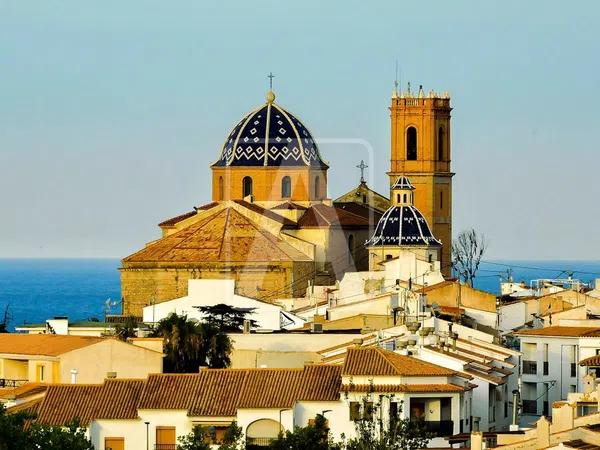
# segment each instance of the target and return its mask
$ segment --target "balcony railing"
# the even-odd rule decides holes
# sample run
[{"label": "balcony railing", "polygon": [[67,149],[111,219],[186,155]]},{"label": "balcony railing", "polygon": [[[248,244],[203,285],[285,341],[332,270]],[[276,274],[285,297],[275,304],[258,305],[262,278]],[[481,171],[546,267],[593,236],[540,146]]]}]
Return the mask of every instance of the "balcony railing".
[{"label": "balcony railing", "polygon": [[177,444],[155,444],[154,447],[155,450],[177,450]]},{"label": "balcony railing", "polygon": [[255,438],[247,437],[246,440],[246,449],[249,450],[264,448],[269,447],[270,443],[276,440],[274,439],[276,438]]},{"label": "balcony railing", "polygon": [[537,363],[538,362],[534,361],[523,360],[523,374],[530,374],[534,375],[537,374]]},{"label": "balcony railing", "polygon": [[537,401],[535,400],[524,400],[522,401],[523,413],[526,414],[532,414],[536,415],[537,413]]},{"label": "balcony railing", "polygon": [[28,380],[16,379],[8,379],[0,378],[0,388],[4,388],[7,387],[11,388],[14,387],[18,387],[28,382]]},{"label": "balcony railing", "polygon": [[444,437],[449,436],[454,434],[454,425],[452,420],[443,420],[441,421],[423,421],[422,423],[427,431],[434,434],[437,437]]}]

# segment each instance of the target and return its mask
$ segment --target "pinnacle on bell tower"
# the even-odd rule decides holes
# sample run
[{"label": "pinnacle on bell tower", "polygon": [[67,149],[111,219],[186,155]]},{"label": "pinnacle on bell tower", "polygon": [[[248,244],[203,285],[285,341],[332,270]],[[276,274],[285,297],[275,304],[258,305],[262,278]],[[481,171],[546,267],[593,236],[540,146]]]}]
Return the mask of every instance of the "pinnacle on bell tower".
[{"label": "pinnacle on bell tower", "polygon": [[451,275],[452,217],[452,189],[451,152],[450,126],[451,114],[450,97],[448,93],[440,94],[430,91],[426,95],[421,85],[417,95],[410,91],[410,83],[408,89],[396,96],[392,96],[390,109],[391,123],[391,155],[389,176],[391,188],[400,176],[409,177],[415,188],[414,197],[414,204],[422,213],[431,227],[434,235],[442,241],[441,263],[442,271],[446,277]]}]

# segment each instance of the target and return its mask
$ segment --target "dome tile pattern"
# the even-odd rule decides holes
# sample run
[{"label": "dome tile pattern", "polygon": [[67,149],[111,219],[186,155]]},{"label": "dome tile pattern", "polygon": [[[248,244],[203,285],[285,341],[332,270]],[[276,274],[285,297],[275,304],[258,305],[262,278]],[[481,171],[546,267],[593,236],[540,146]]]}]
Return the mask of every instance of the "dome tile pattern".
[{"label": "dome tile pattern", "polygon": [[301,166],[325,168],[328,167],[322,160],[317,146],[311,134],[301,121],[278,105],[268,101],[266,104],[246,115],[233,129],[226,140],[215,166]]},{"label": "dome tile pattern", "polygon": [[410,181],[406,176],[400,176],[391,188],[392,189],[408,189],[413,190],[415,189],[411,182]]},{"label": "dome tile pattern", "polygon": [[366,243],[367,246],[439,246],[443,244],[434,237],[426,220],[417,208],[413,206],[393,206],[386,211],[379,221],[373,235]]}]

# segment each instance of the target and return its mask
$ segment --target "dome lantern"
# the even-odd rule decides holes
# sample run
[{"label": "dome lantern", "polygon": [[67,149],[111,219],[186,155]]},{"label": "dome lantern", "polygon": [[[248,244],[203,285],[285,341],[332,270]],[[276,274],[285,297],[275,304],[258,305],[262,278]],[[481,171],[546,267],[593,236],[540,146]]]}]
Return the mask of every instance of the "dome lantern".
[{"label": "dome lantern", "polygon": [[392,194],[392,202],[394,206],[413,206],[414,197],[414,187],[406,176],[400,176],[391,188]]}]

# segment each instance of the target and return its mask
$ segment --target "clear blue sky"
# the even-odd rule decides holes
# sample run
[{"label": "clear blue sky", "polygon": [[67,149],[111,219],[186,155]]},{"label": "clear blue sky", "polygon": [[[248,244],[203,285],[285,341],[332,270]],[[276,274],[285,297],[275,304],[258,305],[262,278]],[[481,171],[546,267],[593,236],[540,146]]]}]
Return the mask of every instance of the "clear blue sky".
[{"label": "clear blue sky", "polygon": [[263,101],[269,71],[274,71],[278,102],[300,117],[319,139],[362,139],[374,148],[372,156],[360,145],[322,144],[321,151],[330,164],[330,194],[333,198],[356,185],[359,174],[354,167],[362,158],[370,160],[369,183],[385,193],[389,160],[389,104],[396,58],[400,63],[403,83],[452,93],[453,107],[454,231],[472,226],[486,234],[490,242],[489,257],[551,259],[600,258],[600,239],[596,232],[600,214],[599,154],[600,94],[600,3],[544,1],[388,1],[210,2],[188,1],[107,1],[100,2],[3,0],[0,4],[0,169],[0,256],[40,257],[63,256],[124,256],[160,235],[156,223],[209,200],[209,168],[230,129],[246,112]]}]

